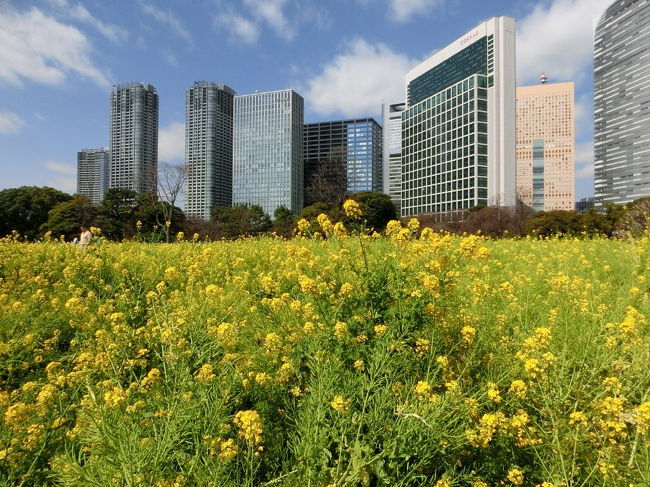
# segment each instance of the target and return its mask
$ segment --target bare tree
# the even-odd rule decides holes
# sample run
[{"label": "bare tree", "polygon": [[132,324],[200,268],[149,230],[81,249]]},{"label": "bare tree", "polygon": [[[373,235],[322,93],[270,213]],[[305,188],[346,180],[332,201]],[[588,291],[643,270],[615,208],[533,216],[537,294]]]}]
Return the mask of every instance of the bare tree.
[{"label": "bare tree", "polygon": [[164,162],[159,164],[158,177],[158,195],[162,216],[166,219],[164,223],[166,242],[170,243],[170,230],[174,215],[174,209],[179,196],[183,190],[186,178],[186,170],[185,165]]},{"label": "bare tree", "polygon": [[324,202],[339,205],[345,199],[347,188],[347,155],[344,147],[332,149],[327,159],[319,161],[317,170],[312,176],[308,182],[305,192],[305,205],[308,206],[317,202]]}]

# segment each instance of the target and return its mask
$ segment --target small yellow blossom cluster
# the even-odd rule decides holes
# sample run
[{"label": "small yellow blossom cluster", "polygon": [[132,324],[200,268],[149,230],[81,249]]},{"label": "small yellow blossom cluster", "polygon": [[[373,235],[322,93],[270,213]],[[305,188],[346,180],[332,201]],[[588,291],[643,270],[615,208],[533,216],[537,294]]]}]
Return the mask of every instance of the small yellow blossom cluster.
[{"label": "small yellow blossom cluster", "polygon": [[516,357],[521,361],[525,372],[528,378],[532,380],[543,380],[546,376],[546,369],[555,363],[556,359],[555,355],[547,350],[551,342],[552,334],[550,328],[540,327],[535,330],[534,335],[525,339],[522,345],[522,349],[516,353]]},{"label": "small yellow blossom cluster", "polygon": [[515,380],[512,381],[508,391],[509,393],[514,395],[518,398],[524,400],[526,396],[528,388],[524,380]]},{"label": "small yellow blossom cluster", "polygon": [[413,390],[416,396],[419,401],[430,402],[436,402],[441,398],[436,394],[434,393],[431,385],[426,381],[418,381],[415,386]]},{"label": "small yellow blossom cluster", "polygon": [[347,323],[338,321],[334,326],[334,336],[339,339],[346,337],[348,334],[348,327]]},{"label": "small yellow blossom cluster", "polygon": [[640,329],[646,325],[646,320],[645,316],[632,306],[628,306],[626,310],[626,315],[622,322],[618,323],[606,323],[605,328],[609,334],[606,339],[606,344],[611,348],[621,345],[628,347],[641,341],[639,335]]},{"label": "small yellow blossom cluster", "polygon": [[524,475],[523,471],[517,468],[513,468],[509,470],[507,475],[507,479],[511,484],[516,485],[522,485],[524,482]]},{"label": "small yellow blossom cluster", "polygon": [[330,406],[337,412],[342,415],[346,414],[349,410],[351,402],[351,398],[347,398],[347,399],[340,395],[335,395],[331,402],[330,401]]},{"label": "small yellow blossom cluster", "polygon": [[319,224],[324,235],[328,236],[334,233],[334,225],[326,214],[322,213],[318,215],[317,220],[318,224]]},{"label": "small yellow blossom cluster", "polygon": [[239,436],[248,443],[253,446],[258,446],[262,444],[263,440],[262,436],[263,432],[263,427],[259,413],[255,410],[244,410],[236,413],[233,420],[239,431]]},{"label": "small yellow blossom cluster", "polygon": [[541,444],[542,441],[537,437],[537,429],[533,426],[529,425],[531,421],[530,416],[525,411],[520,409],[516,413],[509,417],[500,411],[493,413],[486,413],[479,419],[477,427],[468,429],[465,432],[466,438],[473,447],[478,448],[487,448],[498,433],[503,437],[512,439],[516,447],[525,447],[533,445]]},{"label": "small yellow blossom cluster", "polygon": [[360,218],[362,215],[362,211],[359,203],[351,199],[347,199],[343,204],[343,209],[347,217],[354,218]]},{"label": "small yellow blossom cluster", "polygon": [[195,375],[195,380],[200,383],[207,384],[211,382],[215,378],[215,374],[214,374],[212,365],[208,364],[204,364],[200,368]]},{"label": "small yellow blossom cluster", "polygon": [[476,335],[476,330],[474,327],[468,326],[464,326],[461,330],[460,332],[462,340],[467,344],[471,344],[473,341]]},{"label": "small yellow blossom cluster", "polygon": [[419,357],[423,357],[428,354],[431,348],[431,344],[430,340],[423,338],[416,338],[414,350]]},{"label": "small yellow blossom cluster", "polygon": [[215,455],[219,458],[225,460],[231,460],[237,456],[239,449],[234,440],[230,438],[224,440],[220,437],[215,438],[208,436],[204,438],[204,443],[208,448],[211,455]]}]

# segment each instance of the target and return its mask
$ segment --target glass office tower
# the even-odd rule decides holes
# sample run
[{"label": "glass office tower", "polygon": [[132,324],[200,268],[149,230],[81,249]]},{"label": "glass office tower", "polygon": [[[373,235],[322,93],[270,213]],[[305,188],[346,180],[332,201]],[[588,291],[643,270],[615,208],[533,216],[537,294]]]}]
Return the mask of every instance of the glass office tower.
[{"label": "glass office tower", "polygon": [[650,31],[650,2],[646,0],[616,0],[606,11],[597,26],[594,49],[594,94],[595,150],[594,173],[596,207],[601,207],[606,203],[622,204],[650,195]]},{"label": "glass office tower", "polygon": [[109,188],[131,189],[138,193],[157,191],[158,123],[158,96],[155,88],[151,84],[137,83],[130,83],[114,86],[111,93],[110,150],[110,173]]},{"label": "glass office tower", "polygon": [[303,163],[304,100],[291,89],[238,96],[234,98],[233,170],[233,204],[260,205],[271,217],[278,206],[284,206],[297,213],[303,208]]},{"label": "glass office tower", "polygon": [[381,191],[382,183],[382,128],[374,119],[370,118],[358,119],[305,124],[304,141],[305,167],[304,177],[305,193],[305,206],[317,202],[308,192],[314,177],[321,169],[323,164],[333,163],[338,158],[343,166],[345,177],[343,192],[352,193],[362,191]]},{"label": "glass office tower", "polygon": [[480,204],[509,206],[515,203],[515,20],[507,17],[497,17],[481,24],[409,72],[406,77],[407,108],[402,115],[402,171],[401,216],[408,216],[423,213],[435,213],[443,219],[458,219],[463,211]]},{"label": "glass office tower", "polygon": [[103,147],[99,149],[84,149],[78,152],[77,157],[77,194],[83,195],[89,198],[93,205],[99,205],[102,201],[108,187],[109,173],[109,151]]},{"label": "glass office tower", "polygon": [[202,81],[194,83],[186,92],[186,101],[185,165],[186,169],[185,200],[185,212],[187,216],[209,220],[211,209],[215,206],[230,207],[232,202],[233,133],[233,122],[234,90],[223,84]]}]

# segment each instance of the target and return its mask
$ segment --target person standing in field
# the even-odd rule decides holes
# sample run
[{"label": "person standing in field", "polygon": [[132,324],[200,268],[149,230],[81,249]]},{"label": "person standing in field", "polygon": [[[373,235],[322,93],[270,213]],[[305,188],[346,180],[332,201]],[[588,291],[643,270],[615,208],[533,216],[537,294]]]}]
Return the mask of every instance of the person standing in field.
[{"label": "person standing in field", "polygon": [[88,227],[82,225],[80,229],[81,231],[79,242],[79,246],[83,249],[85,250],[88,246],[93,236],[92,232],[90,231]]}]

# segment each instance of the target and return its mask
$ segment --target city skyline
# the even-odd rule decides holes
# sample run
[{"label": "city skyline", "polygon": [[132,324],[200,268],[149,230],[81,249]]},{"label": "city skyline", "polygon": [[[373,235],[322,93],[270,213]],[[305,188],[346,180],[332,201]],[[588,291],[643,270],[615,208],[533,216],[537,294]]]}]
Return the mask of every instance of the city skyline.
[{"label": "city skyline", "polygon": [[[0,22],[9,39],[15,41],[0,49],[4,67],[0,74],[0,153],[5,171],[0,186],[48,185],[74,192],[75,155],[81,147],[108,145],[105,95],[111,84],[137,79],[156,85],[160,95],[160,160],[181,162],[184,151],[184,90],[199,78],[228,84],[241,93],[292,87],[305,98],[306,122],[365,117],[380,119],[381,102],[396,103],[403,97],[402,74],[478,22],[493,15],[510,14],[518,21],[519,85],[546,70],[552,81],[577,80],[578,197],[592,194],[588,150],[591,137],[591,95],[592,19],[606,2],[558,0],[524,6],[498,0],[487,5],[470,1],[422,2],[353,2],[344,9],[339,1],[326,6],[311,2],[304,3],[267,1],[277,6],[275,17],[262,13],[247,1],[236,7],[217,9],[207,1],[195,13],[177,10],[171,2],[120,2],[104,5],[97,1],[41,0],[28,2],[4,1],[0,6]],[[68,43],[71,52],[43,49],[37,42],[19,46],[29,28]],[[576,50],[557,60],[558,42],[572,40]],[[538,34],[553,25],[553,39],[542,39]],[[40,88],[38,98],[26,97],[31,86]],[[355,14],[364,16],[363,25],[353,21]],[[207,52],[213,62],[197,62]],[[34,58],[33,69],[20,60]],[[197,47],[208,38],[211,49]],[[433,21],[437,29],[428,28]]]}]

